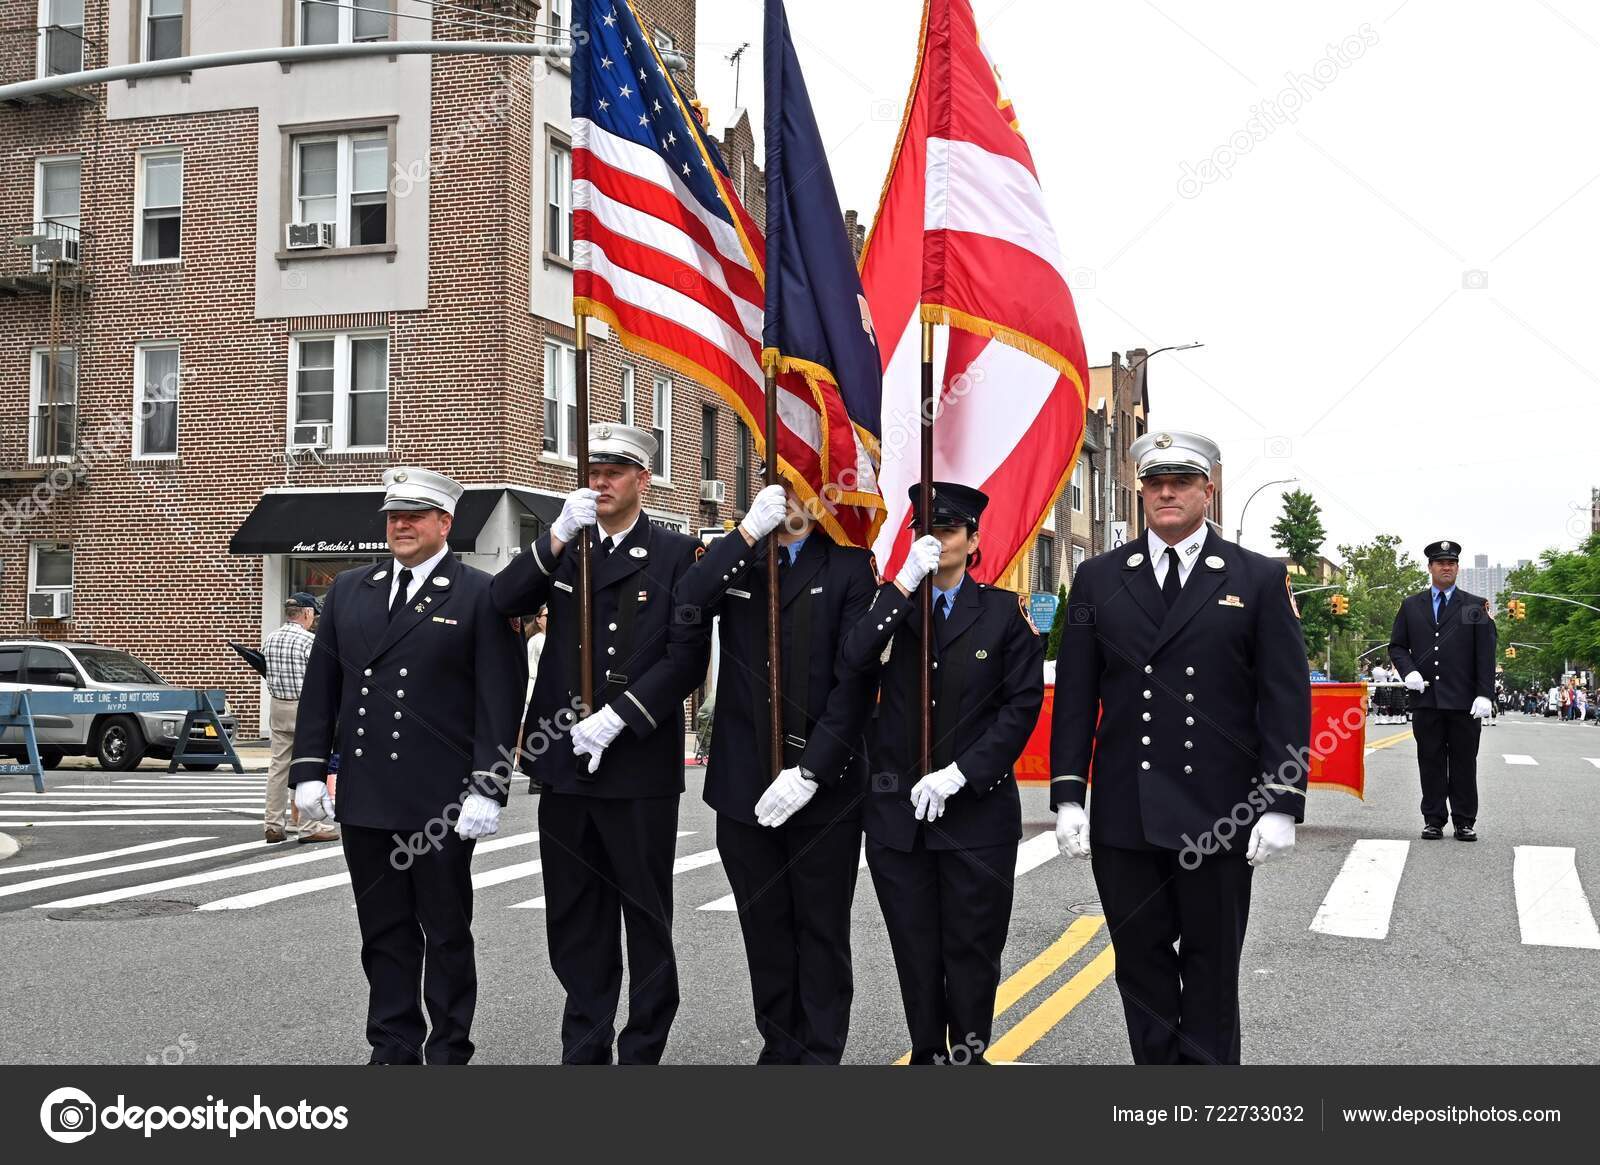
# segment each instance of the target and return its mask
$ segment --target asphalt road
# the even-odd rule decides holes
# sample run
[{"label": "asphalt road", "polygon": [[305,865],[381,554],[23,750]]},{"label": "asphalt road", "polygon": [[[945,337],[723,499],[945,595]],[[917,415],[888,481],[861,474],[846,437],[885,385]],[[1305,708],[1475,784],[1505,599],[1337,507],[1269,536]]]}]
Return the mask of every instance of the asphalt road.
[{"label": "asphalt road", "polygon": [[[1600,729],[1510,716],[1483,731],[1479,843],[1420,842],[1415,749],[1402,726],[1371,726],[1366,800],[1317,790],[1292,857],[1258,871],[1242,980],[1246,1063],[1592,1063],[1600,1058],[1600,942],[1585,892],[1600,892],[1595,790],[1600,789]],[[81,771],[51,773],[45,798],[34,795],[26,777],[0,777],[0,829],[21,841],[20,853],[0,863],[0,943],[6,975],[0,999],[0,1063],[363,1063],[364,983],[350,894],[338,846],[259,845],[260,775],[143,772],[115,776]],[[1025,840],[992,1057],[1024,1063],[1126,1063],[1130,1060],[1089,864],[1056,856],[1042,788],[1024,789]],[[540,895],[533,798],[518,794],[502,820],[499,847],[478,852],[477,930],[480,992],[475,1034],[479,1063],[548,1063],[558,1060],[559,991],[546,957],[542,910],[524,905]],[[681,811],[675,930],[683,997],[667,1059],[693,1063],[749,1063],[758,1050],[736,914],[711,907],[729,892],[714,853],[714,828],[692,767]],[[892,962],[869,875],[861,870],[854,919],[855,998],[848,1062],[890,1064],[908,1047]]]}]

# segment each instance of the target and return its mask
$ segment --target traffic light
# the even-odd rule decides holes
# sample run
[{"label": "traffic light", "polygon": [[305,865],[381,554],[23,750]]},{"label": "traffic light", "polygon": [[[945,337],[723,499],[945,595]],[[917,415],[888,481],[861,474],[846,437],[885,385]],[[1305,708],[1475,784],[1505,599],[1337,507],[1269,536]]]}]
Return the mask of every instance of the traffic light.
[{"label": "traffic light", "polygon": [[1348,598],[1341,594],[1335,593],[1329,597],[1330,611],[1336,616],[1343,616],[1348,614],[1349,608]]},{"label": "traffic light", "polygon": [[1517,650],[1515,646],[1508,646],[1505,650],[1505,655],[1507,659],[1515,659],[1517,655]]},{"label": "traffic light", "polygon": [[1507,604],[1508,610],[1514,620],[1526,620],[1526,604],[1522,601],[1518,599],[1510,599]]}]

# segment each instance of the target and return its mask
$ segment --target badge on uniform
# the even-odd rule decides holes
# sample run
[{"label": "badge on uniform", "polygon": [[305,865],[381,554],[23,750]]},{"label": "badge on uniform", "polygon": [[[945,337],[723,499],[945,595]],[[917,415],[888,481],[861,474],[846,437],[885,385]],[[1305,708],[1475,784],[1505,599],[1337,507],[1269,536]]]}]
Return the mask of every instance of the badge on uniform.
[{"label": "badge on uniform", "polygon": [[433,622],[453,626],[458,625],[458,620],[436,616],[435,616],[431,618]]},{"label": "badge on uniform", "polygon": [[372,577],[372,581],[380,581],[388,577],[388,571],[387,569],[376,572]]},{"label": "badge on uniform", "polygon": [[1245,605],[1242,601],[1239,596],[1230,594],[1219,600],[1218,605],[1243,609]]},{"label": "badge on uniform", "polygon": [[743,599],[750,599],[752,596],[751,592],[745,590],[729,587],[726,592],[730,596],[737,597]]},{"label": "badge on uniform", "polygon": [[444,588],[450,586],[450,580],[443,576],[435,576],[431,581],[435,587]]},{"label": "badge on uniform", "polygon": [[642,559],[647,557],[648,552],[646,548],[637,546],[630,549],[629,554],[636,559]]},{"label": "badge on uniform", "polygon": [[426,604],[420,602],[415,605],[414,610],[418,613],[423,613],[426,608]]},{"label": "badge on uniform", "polygon": [[638,604],[643,604],[647,601],[648,593],[646,590],[639,590],[637,600]]},{"label": "badge on uniform", "polygon": [[988,653],[986,649],[978,649],[975,653],[975,658],[982,661],[988,657]]},{"label": "badge on uniform", "polygon": [[572,593],[574,589],[572,585],[559,580],[553,580],[553,586],[569,593]]}]

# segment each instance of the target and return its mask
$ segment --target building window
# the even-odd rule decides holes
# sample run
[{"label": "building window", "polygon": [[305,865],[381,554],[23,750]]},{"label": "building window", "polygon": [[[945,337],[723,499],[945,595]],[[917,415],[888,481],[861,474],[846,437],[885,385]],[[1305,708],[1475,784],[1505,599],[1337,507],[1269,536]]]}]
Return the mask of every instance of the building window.
[{"label": "building window", "polygon": [[75,452],[77,376],[77,353],[73,348],[59,348],[52,368],[49,349],[36,349],[33,354],[30,390],[30,457],[32,461],[70,460]]},{"label": "building window", "polygon": [[335,452],[385,448],[387,428],[388,336],[338,334],[329,336],[295,337],[292,342],[293,396],[291,444],[297,447],[315,447]]},{"label": "building window", "polygon": [[136,347],[133,455],[137,458],[168,458],[177,456],[179,401],[181,377],[180,348],[174,344],[150,344]]},{"label": "building window", "polygon": [[299,14],[296,23],[298,43],[306,45],[377,41],[391,39],[391,6],[388,0],[297,0]]},{"label": "building window", "polygon": [[183,159],[181,151],[160,151],[141,154],[138,201],[141,224],[137,242],[136,262],[157,262],[178,260],[181,254]]},{"label": "building window", "polygon": [[1055,591],[1054,538],[1048,535],[1040,535],[1035,544],[1035,557],[1036,576],[1034,590],[1039,591]]},{"label": "building window", "polygon": [[738,438],[735,471],[735,504],[740,509],[747,510],[751,502],[751,481],[752,453],[750,432],[741,423],[738,427]]},{"label": "building window", "polygon": [[619,390],[620,400],[620,423],[626,425],[635,425],[635,369],[630,365],[621,365]]},{"label": "building window", "polygon": [[140,60],[157,61],[177,58],[183,54],[184,0],[142,0],[143,18],[140,31]]},{"label": "building window", "polygon": [[39,0],[39,23],[41,30],[39,42],[38,75],[42,77],[81,72],[84,66],[84,0]]},{"label": "building window", "polygon": [[390,243],[388,174],[390,148],[388,132],[380,131],[295,138],[294,143],[294,221],[334,223],[336,248]]},{"label": "building window", "polygon": [[559,43],[565,35],[569,24],[568,11],[570,0],[546,0],[545,40],[550,43]]},{"label": "building window", "polygon": [[1098,521],[1102,518],[1103,508],[1101,475],[1099,469],[1092,469],[1091,474],[1091,503],[1093,520]]},{"label": "building window", "polygon": [[78,261],[81,200],[81,160],[76,157],[40,159],[36,166],[35,185],[35,207],[36,233],[45,237],[46,243],[35,248],[35,269],[44,270],[53,258]]},{"label": "building window", "polygon": [[563,458],[575,458],[577,429],[575,349],[571,345],[555,340],[546,340],[545,347],[544,388],[545,414],[543,448],[545,452]]},{"label": "building window", "polygon": [[572,208],[572,158],[570,145],[567,140],[552,133],[549,138],[546,156],[546,202],[545,251],[568,262],[572,260],[573,213]]},{"label": "building window", "polygon": [[717,409],[710,405],[702,405],[701,476],[702,481],[714,480],[717,476]]},{"label": "building window", "polygon": [[31,544],[29,591],[71,591],[73,583],[73,551],[71,545],[51,542],[36,542]]},{"label": "building window", "polygon": [[672,408],[672,380],[664,375],[657,374],[653,377],[652,396],[652,433],[658,441],[658,447],[652,466],[652,475],[670,482],[671,464]]},{"label": "building window", "polygon": [[1085,547],[1074,545],[1071,552],[1071,569],[1074,577],[1085,559],[1086,555]]},{"label": "building window", "polygon": [[1074,513],[1082,513],[1084,509],[1084,461],[1080,458],[1075,465],[1072,473],[1070,490],[1071,502],[1071,508]]}]

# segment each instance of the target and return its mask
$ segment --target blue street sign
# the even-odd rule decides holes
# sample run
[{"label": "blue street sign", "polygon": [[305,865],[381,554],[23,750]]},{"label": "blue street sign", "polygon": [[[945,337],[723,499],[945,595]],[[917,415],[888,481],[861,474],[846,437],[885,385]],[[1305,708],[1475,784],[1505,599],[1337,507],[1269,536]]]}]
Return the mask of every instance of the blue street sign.
[{"label": "blue street sign", "polygon": [[1037,630],[1044,635],[1051,631],[1055,619],[1058,601],[1058,597],[1055,593],[1041,592],[1031,592],[1030,597],[1030,615]]}]

